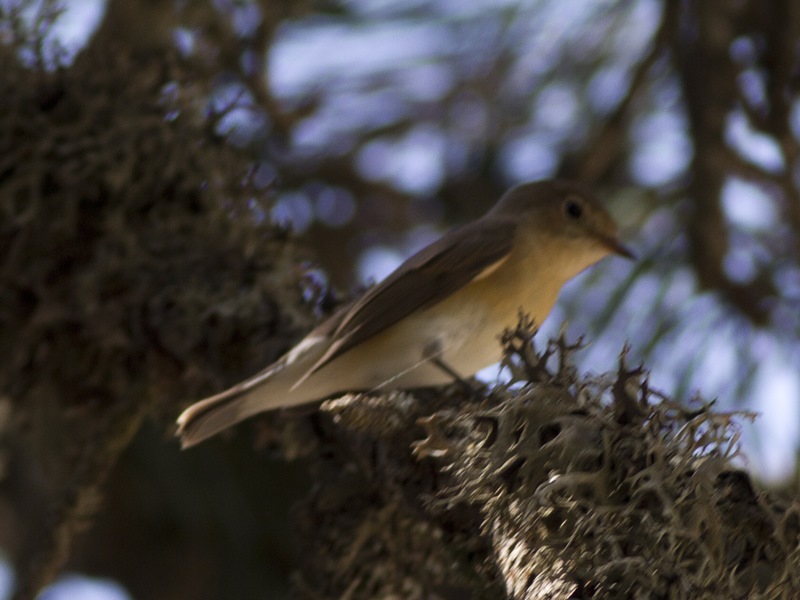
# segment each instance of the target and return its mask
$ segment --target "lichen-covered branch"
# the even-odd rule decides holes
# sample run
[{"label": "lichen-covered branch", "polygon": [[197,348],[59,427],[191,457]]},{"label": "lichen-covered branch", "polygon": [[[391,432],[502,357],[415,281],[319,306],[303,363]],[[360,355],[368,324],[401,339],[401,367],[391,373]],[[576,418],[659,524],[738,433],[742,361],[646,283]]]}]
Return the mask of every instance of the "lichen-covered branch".
[{"label": "lichen-covered branch", "polygon": [[26,67],[11,50],[0,53],[0,280],[0,390],[12,409],[1,439],[7,467],[3,472],[4,498],[0,519],[14,524],[1,542],[18,568],[18,598],[31,598],[65,566],[76,533],[85,527],[100,505],[106,479],[144,419],[152,416],[165,426],[185,403],[273,359],[310,321],[300,302],[300,272],[287,232],[257,217],[256,191],[249,180],[250,162],[214,135],[196,113],[196,99],[178,62],[163,55],[134,69],[135,55],[117,47],[113,53],[90,48],[68,69],[54,69],[43,56],[39,68]]},{"label": "lichen-covered branch", "polygon": [[[627,368],[623,355],[617,372],[594,377],[580,377],[570,363],[575,347],[560,339],[543,352],[533,350],[530,325],[524,322],[506,337],[511,380],[479,400],[463,398],[456,386],[437,396],[397,394],[381,398],[355,395],[323,405],[325,451],[313,454],[318,488],[296,513],[306,548],[296,591],[302,598],[445,598],[468,593],[477,598],[790,598],[800,593],[797,509],[755,490],[747,474],[733,466],[739,451],[737,421],[752,415],[714,412],[708,404],[689,409],[649,388],[643,370]],[[520,375],[535,374],[535,382]],[[419,427],[407,426],[415,418]]]}]

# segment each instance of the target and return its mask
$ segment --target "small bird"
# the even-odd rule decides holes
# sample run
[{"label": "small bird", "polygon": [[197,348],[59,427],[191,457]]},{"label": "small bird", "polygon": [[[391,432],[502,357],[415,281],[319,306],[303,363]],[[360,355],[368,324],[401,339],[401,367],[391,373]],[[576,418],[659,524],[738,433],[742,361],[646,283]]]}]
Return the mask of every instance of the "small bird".
[{"label": "small bird", "polygon": [[350,391],[415,388],[448,384],[456,378],[471,376],[501,359],[500,334],[517,323],[521,311],[540,324],[551,310],[564,283],[611,253],[633,259],[633,254],[618,241],[616,224],[590,191],[578,183],[562,180],[543,180],[520,185],[510,189],[486,215],[448,233],[406,260],[389,276],[323,322],[271,366],[227,390],[193,404],[179,416],[177,434],[186,449],[259,412],[305,404]]}]

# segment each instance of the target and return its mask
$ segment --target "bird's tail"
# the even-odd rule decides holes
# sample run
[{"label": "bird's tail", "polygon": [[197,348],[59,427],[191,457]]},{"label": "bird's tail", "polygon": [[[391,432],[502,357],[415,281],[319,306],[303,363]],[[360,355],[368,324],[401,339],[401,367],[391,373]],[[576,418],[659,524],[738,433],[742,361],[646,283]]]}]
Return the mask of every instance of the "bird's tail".
[{"label": "bird's tail", "polygon": [[[293,357],[284,357],[281,361],[248,379],[220,393],[197,402],[189,407],[177,419],[178,428],[176,434],[180,438],[182,448],[186,449],[260,412],[307,403],[320,398],[320,391],[313,385],[300,386],[300,389],[294,389],[294,384],[307,368],[306,360],[295,361]],[[313,361],[313,352],[311,357],[302,357]]]},{"label": "bird's tail", "polygon": [[241,392],[234,394],[231,389],[217,395],[207,398],[192,405],[183,412],[178,419],[178,428],[176,434],[180,439],[182,449],[188,448],[232,426],[262,410],[257,404],[257,399],[252,392]]}]

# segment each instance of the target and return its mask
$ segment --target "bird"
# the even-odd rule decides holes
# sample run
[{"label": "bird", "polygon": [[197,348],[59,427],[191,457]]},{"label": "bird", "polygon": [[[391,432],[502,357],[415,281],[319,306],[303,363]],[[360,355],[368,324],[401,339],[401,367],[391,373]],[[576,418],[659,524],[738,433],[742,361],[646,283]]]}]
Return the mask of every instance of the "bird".
[{"label": "bird", "polygon": [[578,182],[558,178],[522,183],[508,190],[485,215],[444,235],[403,262],[396,270],[317,326],[276,362],[249,378],[217,394],[192,404],[178,416],[176,433],[183,449],[194,445],[258,413],[311,403],[349,392],[402,390],[443,385],[470,376],[502,359],[501,333],[517,324],[521,313],[541,324],[551,310],[564,283],[610,254],[634,259],[633,253],[619,241],[616,223],[588,187]]}]

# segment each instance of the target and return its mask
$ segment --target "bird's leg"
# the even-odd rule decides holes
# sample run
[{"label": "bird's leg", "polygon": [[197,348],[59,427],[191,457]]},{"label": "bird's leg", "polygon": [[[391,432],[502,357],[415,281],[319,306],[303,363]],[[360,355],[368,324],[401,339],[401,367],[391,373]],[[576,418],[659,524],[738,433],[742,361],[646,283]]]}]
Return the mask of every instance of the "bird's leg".
[{"label": "bird's leg", "polygon": [[436,340],[425,348],[423,355],[425,359],[430,361],[434,365],[457,382],[472,396],[477,398],[481,397],[481,389],[473,382],[464,378],[454,369],[441,358],[442,350],[440,341]]}]

